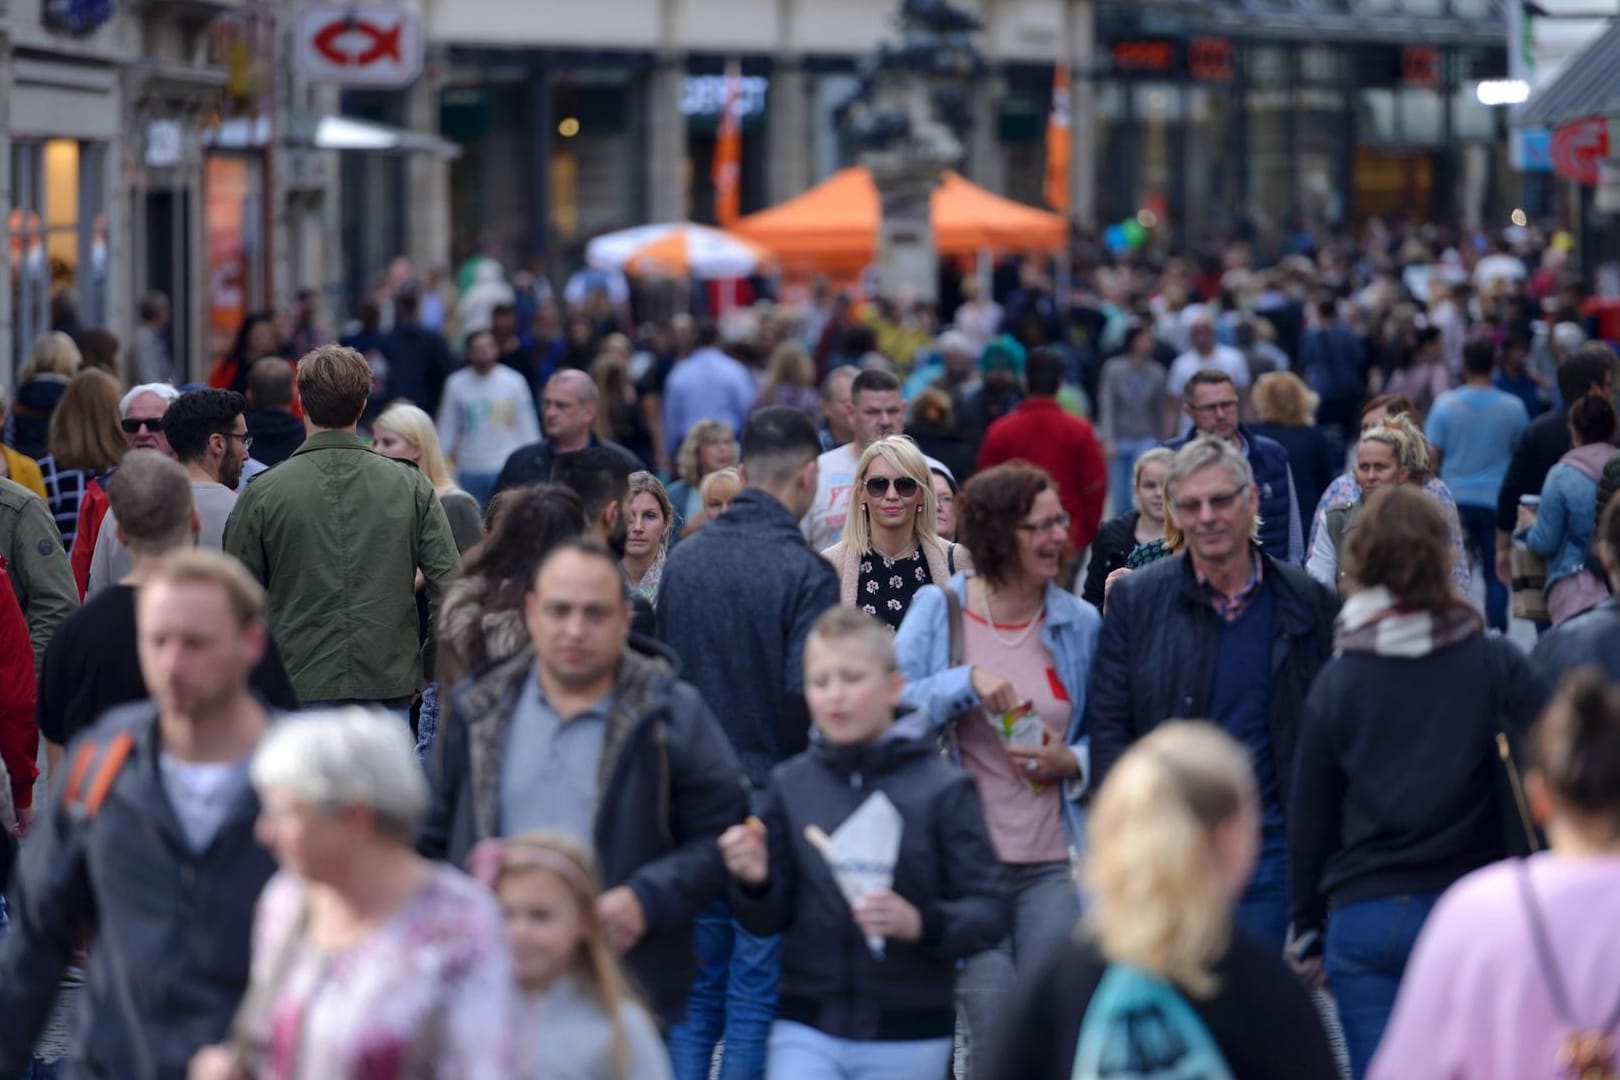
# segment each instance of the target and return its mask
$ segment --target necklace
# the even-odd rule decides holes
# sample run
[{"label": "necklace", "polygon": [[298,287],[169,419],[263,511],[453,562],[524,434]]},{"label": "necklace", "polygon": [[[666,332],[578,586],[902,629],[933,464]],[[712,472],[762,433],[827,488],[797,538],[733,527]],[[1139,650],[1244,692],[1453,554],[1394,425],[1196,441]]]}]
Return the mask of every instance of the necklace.
[{"label": "necklace", "polygon": [[1008,649],[1015,649],[1021,646],[1030,636],[1044,614],[1045,604],[1044,596],[1038,609],[1032,614],[1022,630],[1010,638],[1005,637],[999,632],[990,601],[991,590],[987,582],[984,587],[985,610],[990,632],[997,641]]}]

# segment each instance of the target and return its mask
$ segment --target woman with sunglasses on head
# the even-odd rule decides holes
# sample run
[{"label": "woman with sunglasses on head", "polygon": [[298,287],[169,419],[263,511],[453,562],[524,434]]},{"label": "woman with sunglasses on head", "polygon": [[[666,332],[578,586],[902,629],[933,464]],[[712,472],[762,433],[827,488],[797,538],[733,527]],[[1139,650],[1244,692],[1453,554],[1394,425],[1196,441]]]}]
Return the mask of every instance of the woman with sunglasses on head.
[{"label": "woman with sunglasses on head", "polygon": [[942,585],[960,569],[971,569],[966,553],[956,544],[939,540],[937,532],[937,511],[929,464],[908,436],[888,436],[871,445],[859,459],[854,479],[856,510],[849,517],[844,540],[821,553],[841,575],[841,604],[856,606],[898,630],[916,592],[927,583]]},{"label": "woman with sunglasses on head", "polygon": [[906,698],[949,735],[953,754],[977,779],[993,844],[1011,879],[1014,907],[1013,933],[995,949],[970,959],[959,984],[958,1001],[968,1034],[969,1078],[989,1076],[996,1065],[989,1050],[1001,1027],[1003,1006],[1016,979],[1064,944],[1080,912],[1070,861],[1083,847],[1083,816],[1077,800],[1085,793],[1089,742],[1084,721],[1087,689],[1101,621],[1096,609],[1056,583],[1067,549],[1069,519],[1050,475],[1028,463],[1014,462],[980,472],[963,487],[958,504],[960,539],[977,569],[977,577],[957,572],[945,586],[919,589],[895,640],[901,669],[907,680]]}]

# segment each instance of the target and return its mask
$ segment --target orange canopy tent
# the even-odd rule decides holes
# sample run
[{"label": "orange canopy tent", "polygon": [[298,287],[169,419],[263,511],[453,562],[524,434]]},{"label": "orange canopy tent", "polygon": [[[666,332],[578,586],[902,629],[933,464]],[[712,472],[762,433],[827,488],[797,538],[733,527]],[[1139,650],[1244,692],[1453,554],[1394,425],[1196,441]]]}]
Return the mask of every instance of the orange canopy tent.
[{"label": "orange canopy tent", "polygon": [[[865,166],[845,167],[814,188],[775,207],[739,219],[730,231],[775,253],[785,269],[855,275],[873,260],[876,251],[881,211],[877,188]],[[980,252],[1045,251],[1062,249],[1067,241],[1067,225],[1063,216],[1029,207],[979,188],[955,172],[947,171],[932,195],[931,214],[936,250],[946,256],[973,256]]]}]

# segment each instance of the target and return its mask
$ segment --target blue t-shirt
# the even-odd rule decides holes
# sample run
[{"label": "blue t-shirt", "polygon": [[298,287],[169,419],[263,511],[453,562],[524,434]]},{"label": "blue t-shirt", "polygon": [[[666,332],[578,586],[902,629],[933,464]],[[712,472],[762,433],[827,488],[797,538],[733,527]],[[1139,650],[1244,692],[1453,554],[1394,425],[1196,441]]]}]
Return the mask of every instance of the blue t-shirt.
[{"label": "blue t-shirt", "polygon": [[1513,452],[1530,420],[1524,403],[1514,395],[1495,388],[1465,386],[1441,395],[1435,402],[1428,418],[1426,434],[1430,442],[1442,451],[1441,479],[1447,484],[1459,506],[1494,508]]}]

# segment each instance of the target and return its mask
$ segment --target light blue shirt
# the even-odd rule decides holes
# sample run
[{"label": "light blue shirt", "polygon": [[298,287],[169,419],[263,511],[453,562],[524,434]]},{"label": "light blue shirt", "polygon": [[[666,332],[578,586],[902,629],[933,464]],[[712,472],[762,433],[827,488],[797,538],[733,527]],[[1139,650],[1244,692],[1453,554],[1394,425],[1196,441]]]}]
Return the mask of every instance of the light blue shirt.
[{"label": "light blue shirt", "polygon": [[754,378],[742,363],[713,347],[697,350],[688,358],[677,363],[666,381],[663,391],[663,415],[667,448],[673,457],[688,432],[701,419],[716,419],[727,423],[739,437],[746,419],[758,396],[758,388]]},{"label": "light blue shirt", "polygon": [[1519,397],[1494,388],[1464,386],[1441,395],[1435,402],[1428,419],[1426,433],[1430,442],[1442,451],[1441,476],[1460,506],[1494,508],[1513,452],[1530,420],[1526,409]]}]

